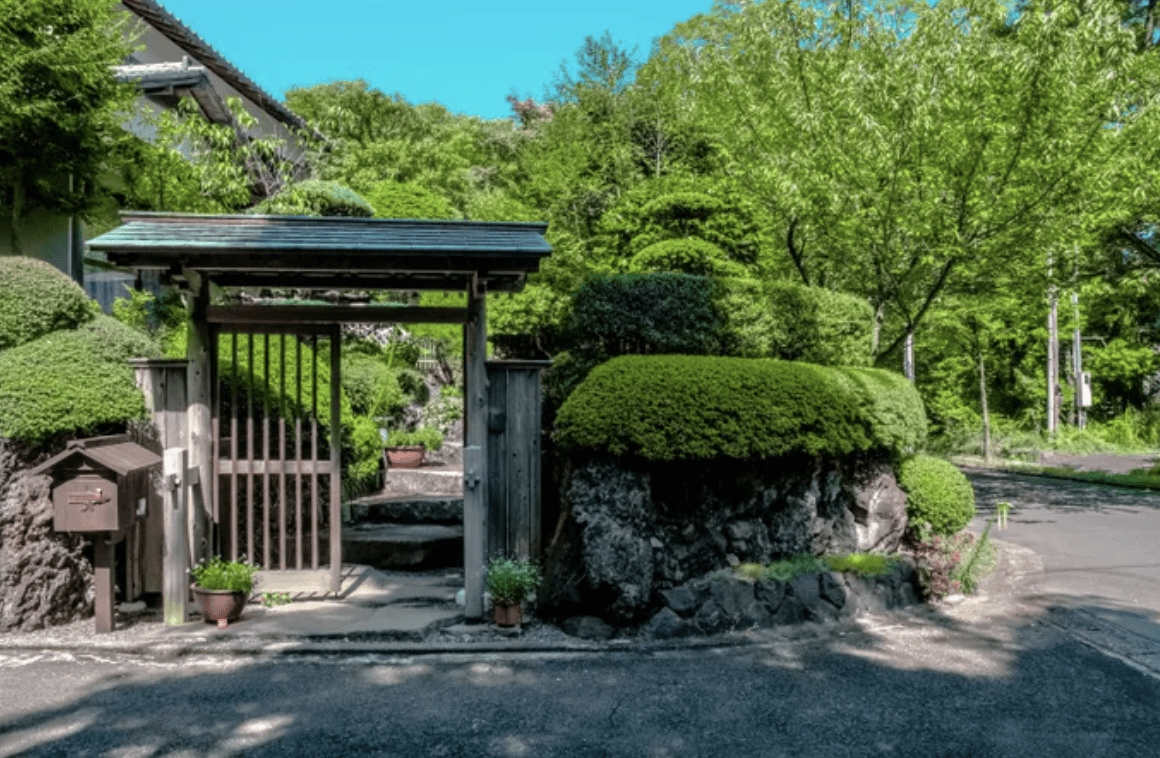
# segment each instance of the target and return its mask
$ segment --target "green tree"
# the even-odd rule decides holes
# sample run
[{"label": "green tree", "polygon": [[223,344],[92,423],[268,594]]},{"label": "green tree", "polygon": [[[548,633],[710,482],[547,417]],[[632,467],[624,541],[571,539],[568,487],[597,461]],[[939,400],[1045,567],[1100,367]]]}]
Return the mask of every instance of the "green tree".
[{"label": "green tree", "polygon": [[877,354],[890,355],[923,321],[941,296],[974,268],[999,277],[1028,257],[1043,260],[1045,245],[1086,239],[1124,194],[1145,190],[1123,167],[1135,158],[1129,148],[1157,140],[1152,94],[1160,83],[1156,63],[1133,54],[1135,43],[1110,2],[1052,4],[1028,3],[1013,21],[1004,3],[978,0],[949,5],[802,3],[791,1],[756,3],[727,2],[681,26],[661,46],[667,61],[688,75],[698,105],[720,125],[721,144],[755,199],[777,216],[786,255],[803,281],[860,293],[875,305],[886,331]]},{"label": "green tree", "polygon": [[0,207],[11,219],[11,251],[21,253],[21,224],[33,207],[86,217],[100,204],[103,191],[97,179],[109,166],[111,146],[121,133],[120,118],[133,99],[133,87],[115,82],[111,67],[122,62],[131,50],[122,32],[123,21],[112,0],[0,0]]}]

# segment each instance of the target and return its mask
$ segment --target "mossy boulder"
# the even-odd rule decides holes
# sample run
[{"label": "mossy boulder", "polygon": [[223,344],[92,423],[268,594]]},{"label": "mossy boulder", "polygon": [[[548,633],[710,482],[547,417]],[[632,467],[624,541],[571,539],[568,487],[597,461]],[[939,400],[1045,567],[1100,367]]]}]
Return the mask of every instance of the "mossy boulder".
[{"label": "mossy boulder", "polygon": [[0,256],[0,351],[19,346],[55,331],[72,329],[91,320],[99,310],[79,285],[49,263],[24,256]]}]

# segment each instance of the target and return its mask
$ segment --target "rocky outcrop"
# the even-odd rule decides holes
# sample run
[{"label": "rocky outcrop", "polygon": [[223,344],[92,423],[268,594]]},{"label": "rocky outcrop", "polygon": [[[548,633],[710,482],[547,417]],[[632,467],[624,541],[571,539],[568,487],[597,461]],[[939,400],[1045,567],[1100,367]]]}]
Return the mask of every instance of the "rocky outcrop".
[{"label": "rocky outcrop", "polygon": [[620,627],[638,623],[666,605],[661,595],[696,578],[741,562],[765,563],[797,553],[819,554],[896,550],[906,525],[905,494],[897,485],[887,458],[870,456],[831,460],[802,457],[750,462],[727,460],[662,464],[599,456],[567,462],[560,491],[560,515],[545,557],[545,581],[540,600],[546,612],[561,617],[592,614]]},{"label": "rocky outcrop", "polygon": [[81,537],[56,533],[52,527],[51,480],[46,476],[29,477],[30,462],[23,459],[8,441],[0,438],[0,631],[26,631],[69,622],[92,615],[93,602],[92,567],[84,552],[85,542]]},{"label": "rocky outcrop", "polygon": [[768,627],[809,621],[823,623],[847,620],[865,613],[874,613],[917,603],[920,597],[914,563],[906,558],[898,562],[889,574],[871,578],[849,573],[806,574],[787,581],[770,580],[753,582],[731,576],[728,572],[716,572],[676,588],[659,592],[664,605],[640,629],[641,635],[655,639],[710,635],[756,627]]}]

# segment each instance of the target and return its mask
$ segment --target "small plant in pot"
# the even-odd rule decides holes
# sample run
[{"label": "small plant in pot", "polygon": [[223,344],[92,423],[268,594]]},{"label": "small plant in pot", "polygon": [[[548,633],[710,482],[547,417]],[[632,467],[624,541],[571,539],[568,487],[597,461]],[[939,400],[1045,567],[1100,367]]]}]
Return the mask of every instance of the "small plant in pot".
[{"label": "small plant in pot", "polygon": [[192,591],[199,604],[203,616],[207,622],[235,621],[239,618],[249,596],[253,590],[253,575],[261,567],[242,561],[226,561],[219,557],[215,557],[208,562],[202,562],[191,570],[193,580]]},{"label": "small plant in pot", "polygon": [[421,466],[426,450],[439,450],[443,443],[443,435],[436,429],[429,427],[421,427],[412,432],[400,431],[388,431],[385,446],[385,450],[389,467],[398,468],[411,468]]},{"label": "small plant in pot", "polygon": [[522,616],[522,602],[539,587],[541,580],[540,568],[531,561],[497,557],[489,562],[486,573],[486,585],[492,601],[495,623],[499,626],[510,627],[519,626]]}]

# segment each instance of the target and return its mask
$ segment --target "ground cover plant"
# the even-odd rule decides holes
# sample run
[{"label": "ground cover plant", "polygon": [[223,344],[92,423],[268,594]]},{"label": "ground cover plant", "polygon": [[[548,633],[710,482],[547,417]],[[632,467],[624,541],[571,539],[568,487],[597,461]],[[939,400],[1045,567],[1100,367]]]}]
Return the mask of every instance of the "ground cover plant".
[{"label": "ground cover plant", "polygon": [[751,581],[789,581],[801,575],[823,573],[829,571],[854,573],[860,576],[871,578],[890,574],[898,560],[897,556],[884,555],[871,553],[851,553],[845,554],[816,556],[809,554],[799,554],[767,564],[743,563],[731,571],[733,575]]},{"label": "ground cover plant", "polygon": [[948,536],[935,534],[927,522],[912,530],[910,550],[919,563],[919,580],[928,598],[939,599],[954,593],[973,594],[983,579],[994,571],[997,564],[998,550],[989,537],[990,522],[979,536],[964,531]]}]

